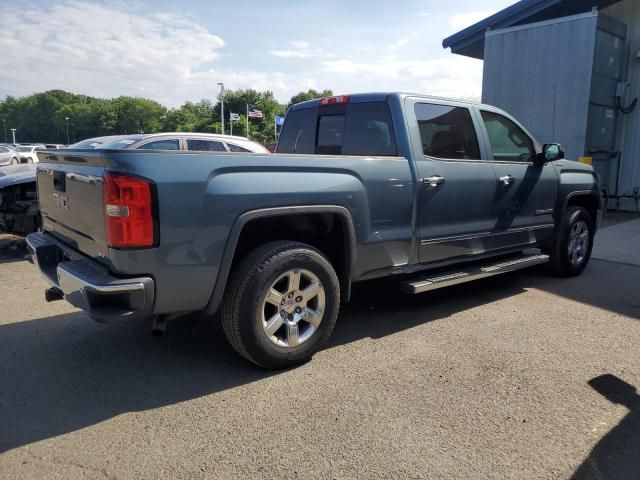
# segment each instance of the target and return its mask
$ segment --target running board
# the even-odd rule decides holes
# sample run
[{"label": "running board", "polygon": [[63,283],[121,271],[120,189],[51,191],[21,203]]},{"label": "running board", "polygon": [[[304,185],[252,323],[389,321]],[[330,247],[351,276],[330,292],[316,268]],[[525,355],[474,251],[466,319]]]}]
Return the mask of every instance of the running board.
[{"label": "running board", "polygon": [[482,264],[471,266],[451,272],[446,272],[430,277],[430,276],[415,280],[401,282],[400,287],[403,292],[411,294],[415,294],[450,286],[517,270],[549,262],[549,255],[540,254],[534,255],[519,256],[510,260],[503,260],[499,263]]}]

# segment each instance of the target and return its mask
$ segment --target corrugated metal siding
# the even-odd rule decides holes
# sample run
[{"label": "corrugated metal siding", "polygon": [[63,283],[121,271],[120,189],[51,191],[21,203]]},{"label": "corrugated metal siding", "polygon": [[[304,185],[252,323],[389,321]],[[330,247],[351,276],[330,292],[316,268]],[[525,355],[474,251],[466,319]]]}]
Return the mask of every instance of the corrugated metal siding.
[{"label": "corrugated metal siding", "polygon": [[483,102],[497,106],[508,111],[521,121],[540,142],[561,142],[567,153],[567,158],[576,159],[584,154],[584,150],[597,24],[597,16],[590,13],[557,20],[507,29],[488,32],[485,41],[485,57],[483,81]]},{"label": "corrugated metal siding", "polygon": [[[640,188],[640,107],[639,105],[631,115],[620,115],[617,141],[618,149],[622,151],[622,157],[619,176],[620,181],[618,191],[621,194],[633,195],[633,188]],[[602,12],[627,24],[627,81],[631,84],[626,101],[627,105],[634,97],[640,97],[640,60],[635,57],[640,50],[640,2],[633,0],[626,0],[602,11]],[[631,199],[621,200],[621,208],[626,209],[635,209],[635,200]]]}]

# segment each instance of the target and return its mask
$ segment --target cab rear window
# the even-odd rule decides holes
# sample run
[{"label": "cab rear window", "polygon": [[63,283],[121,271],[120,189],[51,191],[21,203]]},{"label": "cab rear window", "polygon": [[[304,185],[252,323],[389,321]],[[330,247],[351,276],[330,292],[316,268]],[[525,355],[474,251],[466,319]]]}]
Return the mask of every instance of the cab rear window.
[{"label": "cab rear window", "polygon": [[329,107],[311,108],[289,112],[279,141],[277,151],[283,153],[377,156],[397,156],[397,147],[389,108],[387,102],[370,102],[368,103],[358,103]]}]

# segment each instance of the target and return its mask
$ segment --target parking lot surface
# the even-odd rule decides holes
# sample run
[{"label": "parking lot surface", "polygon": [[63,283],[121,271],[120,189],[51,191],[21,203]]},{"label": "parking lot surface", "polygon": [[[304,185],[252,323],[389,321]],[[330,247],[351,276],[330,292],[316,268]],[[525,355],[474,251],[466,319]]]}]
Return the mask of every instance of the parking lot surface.
[{"label": "parking lot surface", "polygon": [[352,303],[343,309],[329,346],[306,365],[288,371],[266,372],[246,363],[231,350],[215,320],[191,317],[171,323],[164,338],[151,337],[147,324],[99,325],[63,302],[46,304],[43,293],[45,283],[32,265],[22,260],[21,249],[4,248],[0,263],[0,478],[128,479],[155,478],[401,478],[478,479],[638,478],[640,467],[640,381],[640,220],[626,217],[601,230],[591,264],[581,277],[566,280],[547,276],[542,269],[519,272],[416,296],[403,295],[388,281],[357,285]]}]

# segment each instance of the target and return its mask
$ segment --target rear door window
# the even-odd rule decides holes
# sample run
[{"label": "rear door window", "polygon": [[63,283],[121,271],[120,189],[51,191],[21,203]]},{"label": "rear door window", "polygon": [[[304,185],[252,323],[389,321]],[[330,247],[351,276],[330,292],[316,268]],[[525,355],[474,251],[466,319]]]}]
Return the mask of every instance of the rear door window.
[{"label": "rear door window", "polygon": [[164,139],[162,140],[152,141],[136,147],[136,149],[166,150],[180,150],[178,139]]},{"label": "rear door window", "polygon": [[228,143],[226,144],[230,152],[249,152],[251,151],[247,149],[234,144]]},{"label": "rear door window", "polygon": [[389,107],[386,102],[368,102],[290,111],[287,116],[279,141],[277,151],[281,153],[293,153],[372,156],[397,156],[397,147]]},{"label": "rear door window", "polygon": [[223,143],[218,141],[209,140],[191,139],[187,139],[187,150],[192,151],[206,151],[225,152],[227,151]]},{"label": "rear door window", "polygon": [[422,103],[417,103],[414,108],[419,128],[424,155],[446,159],[475,160],[480,159],[479,145],[476,132],[469,109],[462,107]]}]

